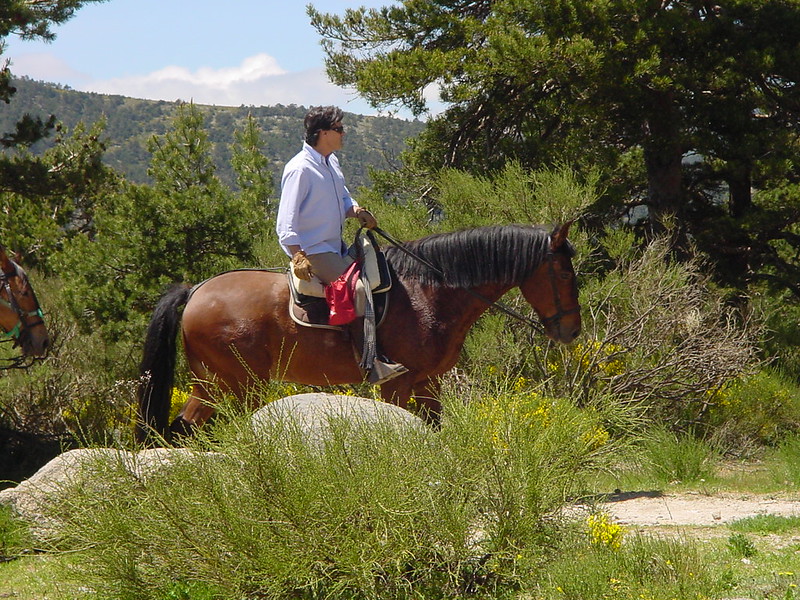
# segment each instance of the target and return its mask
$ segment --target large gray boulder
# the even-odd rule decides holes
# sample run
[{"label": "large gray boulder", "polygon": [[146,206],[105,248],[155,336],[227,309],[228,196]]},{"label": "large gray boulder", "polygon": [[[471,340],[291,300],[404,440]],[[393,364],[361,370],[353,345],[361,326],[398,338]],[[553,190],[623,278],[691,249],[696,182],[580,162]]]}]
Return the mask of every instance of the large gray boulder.
[{"label": "large gray boulder", "polygon": [[122,469],[135,480],[145,480],[153,474],[169,468],[178,460],[191,460],[196,453],[187,449],[175,448],[148,449],[134,452],[111,448],[96,448],[71,450],[54,458],[32,476],[15,487],[0,491],[0,503],[9,506],[15,516],[30,524],[32,536],[44,542],[58,535],[59,524],[49,515],[53,514],[52,507],[65,501],[78,489],[87,489],[102,495],[104,476],[111,469]]},{"label": "large gray boulder", "polygon": [[428,426],[418,417],[404,409],[382,401],[352,396],[320,393],[305,393],[282,398],[259,409],[252,417],[252,424],[257,434],[279,423],[290,423],[310,441],[319,442],[331,434],[334,427],[340,430],[345,422],[353,432],[367,426],[390,428],[396,431],[409,428],[422,432],[430,431]]}]

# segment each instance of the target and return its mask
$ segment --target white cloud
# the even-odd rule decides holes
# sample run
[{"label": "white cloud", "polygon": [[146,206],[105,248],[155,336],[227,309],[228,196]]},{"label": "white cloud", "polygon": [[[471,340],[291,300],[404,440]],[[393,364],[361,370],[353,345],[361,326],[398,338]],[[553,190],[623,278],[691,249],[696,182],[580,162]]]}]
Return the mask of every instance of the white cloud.
[{"label": "white cloud", "polygon": [[352,92],[330,84],[323,68],[294,72],[285,72],[273,57],[265,54],[245,58],[239,66],[216,69],[204,67],[194,71],[178,66],[169,66],[146,75],[91,81],[74,86],[83,91],[123,95],[129,97],[169,101],[182,100],[205,104],[228,106],[260,106],[280,104],[294,104],[307,106],[325,104],[338,105],[350,112],[374,114],[374,110]]},{"label": "white cloud", "polygon": [[264,53],[246,58],[238,67],[229,67],[218,69],[203,67],[193,72],[183,67],[177,66],[168,66],[145,76],[140,76],[117,78],[102,82],[91,83],[93,87],[100,85],[111,88],[158,89],[161,84],[182,84],[212,90],[222,90],[233,89],[242,84],[285,74],[274,58]]},{"label": "white cloud", "polygon": [[11,72],[16,75],[23,75],[35,80],[59,83],[68,83],[68,85],[75,85],[81,82],[90,82],[91,77],[74,69],[67,63],[61,59],[49,53],[28,53],[11,57]]},{"label": "white cloud", "polygon": [[[68,85],[78,90],[146,99],[170,101],[183,100],[203,104],[226,106],[267,106],[279,104],[314,105],[337,105],[346,111],[361,114],[378,114],[376,110],[372,108],[352,90],[341,88],[330,83],[324,69],[318,68],[297,72],[288,72],[282,69],[274,57],[262,53],[244,59],[239,66],[219,68],[204,67],[194,70],[179,66],[167,66],[149,74],[118,77],[103,80],[93,79],[72,69],[67,63],[48,54],[28,54],[15,58],[12,72],[36,79]],[[398,111],[397,116],[410,118],[408,111]],[[433,90],[426,90],[426,96],[433,96]]]}]

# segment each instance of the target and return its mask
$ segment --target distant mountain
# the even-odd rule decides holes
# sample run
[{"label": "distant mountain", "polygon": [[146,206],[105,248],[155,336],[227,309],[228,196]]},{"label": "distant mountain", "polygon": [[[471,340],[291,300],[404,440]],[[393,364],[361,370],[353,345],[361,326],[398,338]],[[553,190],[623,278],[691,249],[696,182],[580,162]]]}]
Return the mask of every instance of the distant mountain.
[{"label": "distant mountain", "polygon": [[[146,149],[149,137],[163,134],[171,125],[179,102],[153,101],[128,98],[123,96],[81,92],[57,85],[21,78],[14,81],[17,92],[9,104],[0,108],[0,133],[11,132],[19,118],[26,113],[45,118],[52,114],[71,131],[79,121],[89,126],[104,116],[107,122],[105,133],[107,148],[104,161],[131,181],[141,183],[147,182],[150,156]],[[251,106],[229,107],[197,105],[204,113],[206,130],[214,146],[213,153],[218,175],[227,184],[234,185],[235,178],[230,165],[230,148],[234,131],[241,127],[248,114],[255,118],[262,130],[265,143],[264,153],[270,160],[277,188],[284,164],[301,148],[303,135],[303,120],[308,108],[296,105],[259,107]],[[354,192],[359,186],[369,185],[368,168],[389,169],[405,145],[405,140],[420,134],[425,123],[385,117],[371,117],[347,113],[345,120],[346,132],[345,147],[339,153],[349,186]],[[34,147],[33,151],[41,151],[53,142],[45,140]]]}]

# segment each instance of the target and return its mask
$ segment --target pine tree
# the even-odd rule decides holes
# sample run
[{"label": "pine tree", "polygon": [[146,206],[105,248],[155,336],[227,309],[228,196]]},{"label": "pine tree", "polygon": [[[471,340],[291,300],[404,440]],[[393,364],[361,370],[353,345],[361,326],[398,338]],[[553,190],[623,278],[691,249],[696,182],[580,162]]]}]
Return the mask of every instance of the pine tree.
[{"label": "pine tree", "polygon": [[[0,191],[12,191],[24,194],[31,192],[30,185],[57,187],[60,182],[57,178],[47,184],[39,161],[23,151],[37,141],[52,133],[56,125],[56,117],[52,115],[46,117],[25,114],[16,126],[15,131],[0,134],[0,144],[6,151],[0,158]],[[5,49],[5,41],[11,34],[26,39],[52,40],[56,37],[51,27],[68,21],[80,7],[91,2],[101,2],[106,0],[51,0],[32,2],[28,0],[4,0],[0,9],[0,61]],[[0,100],[8,104],[12,99],[16,91],[12,83],[11,63],[7,58],[0,67]],[[9,156],[9,150],[22,149],[21,155]]]},{"label": "pine tree", "polygon": [[[684,215],[688,198],[683,159],[691,151],[722,161],[714,179],[728,181],[737,192],[731,208],[737,212],[748,209],[747,184],[763,156],[793,155],[800,110],[800,4],[797,0],[730,0],[711,3],[701,0],[556,0],[405,0],[386,8],[347,10],[343,16],[327,15],[309,7],[312,23],[323,37],[328,72],[335,84],[353,86],[377,108],[401,104],[423,114],[426,94],[436,88],[449,108],[431,122],[418,147],[431,165],[465,168],[473,172],[492,173],[512,158],[533,167],[566,161],[575,164],[601,164],[613,169],[628,150],[640,149],[646,176],[646,203],[655,222],[666,214]],[[786,127],[796,132],[787,138]]]},{"label": "pine tree", "polygon": [[264,212],[246,198],[239,197],[216,177],[211,159],[212,147],[205,132],[202,114],[193,104],[178,106],[171,129],[162,136],[155,136],[148,145],[152,152],[150,171],[154,185],[127,185],[95,213],[94,237],[82,235],[70,240],[61,256],[62,266],[73,276],[65,283],[71,311],[86,331],[99,328],[113,338],[128,334],[137,335],[145,317],[166,287],[176,282],[195,283],[227,269],[253,265],[254,245],[266,227]]},{"label": "pine tree", "polygon": [[232,147],[232,156],[231,163],[236,175],[236,179],[240,194],[248,203],[262,208],[268,216],[273,216],[276,210],[276,204],[274,200],[274,184],[269,159],[263,154],[262,149],[264,145],[263,137],[257,123],[252,115],[248,115],[244,128],[235,132]]}]

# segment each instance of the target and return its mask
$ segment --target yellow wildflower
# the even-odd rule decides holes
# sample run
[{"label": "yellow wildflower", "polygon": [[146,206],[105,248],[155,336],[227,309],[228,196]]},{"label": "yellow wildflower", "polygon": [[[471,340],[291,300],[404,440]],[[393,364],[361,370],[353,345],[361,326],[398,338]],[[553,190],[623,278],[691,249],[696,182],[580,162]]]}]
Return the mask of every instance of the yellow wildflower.
[{"label": "yellow wildflower", "polygon": [[587,522],[591,543],[594,545],[607,547],[613,550],[618,550],[621,546],[624,534],[624,530],[622,526],[611,521],[606,513],[588,515]]}]

